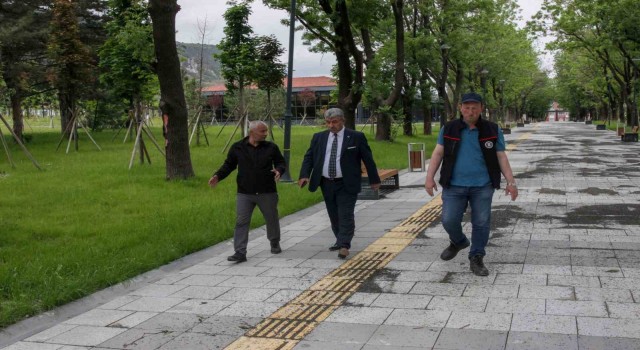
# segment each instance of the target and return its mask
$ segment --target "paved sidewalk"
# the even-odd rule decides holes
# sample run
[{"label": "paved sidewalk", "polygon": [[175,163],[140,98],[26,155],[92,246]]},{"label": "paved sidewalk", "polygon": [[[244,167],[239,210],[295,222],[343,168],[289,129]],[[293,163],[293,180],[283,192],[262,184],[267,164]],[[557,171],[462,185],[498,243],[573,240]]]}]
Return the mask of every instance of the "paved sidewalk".
[{"label": "paved sidewalk", "polygon": [[542,123],[515,129],[507,138],[511,152],[509,156],[521,194],[516,202],[511,202],[501,190],[494,195],[492,236],[485,261],[491,273],[487,278],[470,274],[465,252],[448,262],[438,260],[448,241],[438,219],[439,197],[431,199],[422,188],[425,173],[402,173],[401,188],[380,200],[358,202],[356,217],[357,230],[351,257],[344,263],[326,249],[334,242],[323,203],[283,219],[283,254],[271,255],[263,229],[253,230],[247,262],[235,266],[224,259],[233,252],[229,241],[58,310],[0,331],[0,345],[12,350],[35,349],[346,349],[378,350],[453,349],[640,349],[640,143],[621,143],[612,131],[595,131],[595,126],[578,123]]}]

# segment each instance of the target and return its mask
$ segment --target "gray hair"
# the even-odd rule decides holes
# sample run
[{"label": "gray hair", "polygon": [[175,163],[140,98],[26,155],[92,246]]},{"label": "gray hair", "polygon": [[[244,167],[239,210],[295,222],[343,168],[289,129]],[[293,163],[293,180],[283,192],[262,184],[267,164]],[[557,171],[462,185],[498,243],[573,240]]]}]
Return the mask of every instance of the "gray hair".
[{"label": "gray hair", "polygon": [[331,108],[327,110],[326,110],[324,114],[324,118],[325,120],[327,119],[336,118],[337,117],[344,118],[344,112],[339,108]]},{"label": "gray hair", "polygon": [[264,121],[258,120],[254,120],[249,123],[249,130],[256,130],[258,126],[262,125],[268,128],[268,126]]}]

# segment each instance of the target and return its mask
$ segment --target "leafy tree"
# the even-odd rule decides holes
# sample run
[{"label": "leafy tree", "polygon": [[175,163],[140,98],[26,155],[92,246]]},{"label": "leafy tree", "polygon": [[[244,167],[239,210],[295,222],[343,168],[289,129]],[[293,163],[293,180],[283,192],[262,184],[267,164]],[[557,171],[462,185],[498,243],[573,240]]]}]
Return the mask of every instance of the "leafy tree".
[{"label": "leafy tree", "polygon": [[[219,59],[222,67],[222,74],[225,79],[227,90],[230,94],[238,93],[239,103],[239,111],[240,120],[247,122],[245,118],[247,113],[244,93],[246,87],[251,85],[256,79],[259,67],[256,58],[256,39],[252,34],[253,32],[248,23],[248,18],[251,12],[250,7],[250,1],[243,1],[239,3],[232,3],[233,6],[229,7],[225,13],[224,17],[226,24],[224,31],[225,36],[217,46],[220,51],[215,57]],[[243,127],[243,136],[246,136],[246,128]]]},{"label": "leafy tree", "polygon": [[39,0],[3,1],[0,5],[0,67],[2,67],[2,78],[6,85],[10,100],[10,107],[12,112],[13,128],[15,134],[22,138],[24,126],[23,122],[22,103],[25,98],[33,94],[48,88],[44,74],[46,53],[46,41],[50,16],[49,1]]},{"label": "leafy tree", "polygon": [[175,0],[150,0],[149,9],[153,24],[153,40],[157,62],[156,69],[161,91],[160,107],[162,111],[165,136],[166,168],[166,178],[170,180],[177,179],[185,179],[195,176],[190,156],[190,151],[188,141],[188,116],[183,87],[181,79],[180,64],[175,41],[175,17],[180,8]]},{"label": "leafy tree", "polygon": [[139,0],[110,0],[109,15],[111,19],[106,26],[108,38],[100,50],[100,66],[103,72],[100,77],[103,84],[115,95],[126,101],[128,110],[134,109],[136,115],[141,116],[142,102],[150,100],[157,92],[157,77],[153,68],[155,60],[151,19],[147,10],[145,1]]},{"label": "leafy tree", "polygon": [[274,139],[272,125],[272,113],[273,109],[271,98],[271,94],[274,89],[279,89],[283,87],[283,80],[286,75],[285,70],[286,66],[279,62],[279,57],[284,53],[284,49],[274,36],[261,36],[256,39],[257,61],[256,83],[259,88],[267,92],[267,101],[265,109],[265,117],[268,121],[271,138]]},{"label": "leafy tree", "polygon": [[75,3],[67,0],[56,0],[53,7],[48,50],[49,57],[52,62],[48,70],[48,79],[57,90],[60,110],[62,132],[69,132],[68,125],[72,118],[72,114],[76,112],[76,103],[82,90],[82,87],[92,83],[94,62],[87,47],[81,42],[78,21],[76,15],[77,11]]}]

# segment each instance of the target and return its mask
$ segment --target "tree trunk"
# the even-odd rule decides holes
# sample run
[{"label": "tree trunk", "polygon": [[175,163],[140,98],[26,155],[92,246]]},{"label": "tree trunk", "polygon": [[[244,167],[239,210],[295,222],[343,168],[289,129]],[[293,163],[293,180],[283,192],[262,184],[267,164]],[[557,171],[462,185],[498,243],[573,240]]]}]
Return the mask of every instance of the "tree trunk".
[{"label": "tree trunk", "polygon": [[21,96],[16,93],[11,95],[10,99],[12,111],[13,127],[14,134],[22,140],[24,140],[23,135],[23,131],[24,127],[23,120],[22,108],[21,106],[22,100]]},{"label": "tree trunk", "polygon": [[[413,96],[409,93],[405,93],[402,98],[403,102],[403,134],[406,136],[413,136],[413,128],[412,121],[413,117],[412,113],[413,101]],[[410,90],[409,89],[406,91],[413,91],[412,89]]]},{"label": "tree trunk", "polygon": [[65,93],[59,90],[58,95],[59,107],[61,119],[61,132],[67,139],[72,128],[72,126],[68,124],[71,121],[73,112],[75,107],[73,99]]},{"label": "tree trunk", "polygon": [[180,8],[177,4],[177,0],[149,0],[149,11],[153,24],[153,33],[155,52],[157,60],[156,70],[160,84],[161,98],[160,104],[163,115],[165,138],[166,166],[166,176],[167,180],[191,178],[195,176],[191,160],[188,139],[188,115],[180,70],[180,64],[177,52],[175,37],[175,17]]},{"label": "tree trunk", "polygon": [[419,84],[420,84],[421,106],[423,113],[423,123],[424,121],[423,130],[423,135],[432,135],[432,128],[431,121],[432,123],[431,106],[431,92],[429,87],[427,84],[427,75],[425,71],[421,76]]}]

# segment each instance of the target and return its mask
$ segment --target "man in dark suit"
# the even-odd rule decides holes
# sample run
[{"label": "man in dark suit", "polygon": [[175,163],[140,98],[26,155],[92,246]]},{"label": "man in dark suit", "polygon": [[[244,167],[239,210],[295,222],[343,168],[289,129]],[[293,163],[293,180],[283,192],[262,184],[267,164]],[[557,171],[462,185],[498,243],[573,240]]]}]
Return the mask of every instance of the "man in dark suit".
[{"label": "man in dark suit", "polygon": [[299,177],[298,184],[301,188],[309,183],[309,191],[314,192],[320,186],[331,223],[331,227],[336,239],[335,244],[330,247],[330,251],[339,250],[338,258],[345,259],[348,255],[355,229],[354,212],[357,196],[361,188],[361,162],[365,164],[371,188],[377,190],[380,186],[380,180],[370,147],[364,134],[344,127],[344,115],[342,110],[338,108],[331,108],[325,112],[324,117],[328,130],[314,134],[310,146],[304,157]]}]

